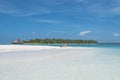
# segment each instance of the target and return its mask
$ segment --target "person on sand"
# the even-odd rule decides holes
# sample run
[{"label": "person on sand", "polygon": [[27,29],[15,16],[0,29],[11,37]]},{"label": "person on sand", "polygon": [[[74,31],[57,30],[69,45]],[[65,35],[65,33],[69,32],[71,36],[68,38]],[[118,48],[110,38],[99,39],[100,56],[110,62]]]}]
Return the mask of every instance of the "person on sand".
[{"label": "person on sand", "polygon": [[60,46],[61,47],[67,47],[67,46],[66,42],[65,44]]}]

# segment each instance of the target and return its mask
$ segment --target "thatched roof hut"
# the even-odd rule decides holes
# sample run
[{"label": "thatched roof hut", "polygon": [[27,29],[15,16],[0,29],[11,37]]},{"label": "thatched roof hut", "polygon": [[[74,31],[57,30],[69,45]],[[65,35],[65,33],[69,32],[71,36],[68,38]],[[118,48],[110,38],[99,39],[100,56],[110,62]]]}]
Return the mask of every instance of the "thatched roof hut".
[{"label": "thatched roof hut", "polygon": [[23,41],[18,38],[16,40],[12,41],[12,44],[23,44]]}]

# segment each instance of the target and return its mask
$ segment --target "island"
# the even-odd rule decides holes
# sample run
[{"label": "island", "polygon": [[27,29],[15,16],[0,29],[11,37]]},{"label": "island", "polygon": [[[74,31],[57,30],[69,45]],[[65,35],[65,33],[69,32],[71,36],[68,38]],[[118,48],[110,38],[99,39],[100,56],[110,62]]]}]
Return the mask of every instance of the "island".
[{"label": "island", "polygon": [[33,39],[27,40],[23,40],[24,43],[33,44],[97,44],[97,41],[93,40],[85,40],[77,39],[79,40],[69,39],[59,39],[51,38],[53,39],[49,38],[44,38],[46,39]]}]

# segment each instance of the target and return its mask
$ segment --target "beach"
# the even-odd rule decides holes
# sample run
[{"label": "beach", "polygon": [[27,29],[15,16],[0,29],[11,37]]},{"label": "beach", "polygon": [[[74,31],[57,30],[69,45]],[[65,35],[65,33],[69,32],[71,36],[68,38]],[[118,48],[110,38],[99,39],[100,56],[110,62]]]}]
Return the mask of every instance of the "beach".
[{"label": "beach", "polygon": [[[0,45],[0,80],[120,80],[120,76],[119,78],[120,72],[120,61],[119,56],[115,56],[119,53],[117,52],[119,51],[113,52],[117,54],[116,55],[108,54],[108,49],[95,48],[81,47],[62,47],[44,46],[40,46],[22,45]],[[109,51],[112,52],[112,51],[113,50]]]}]

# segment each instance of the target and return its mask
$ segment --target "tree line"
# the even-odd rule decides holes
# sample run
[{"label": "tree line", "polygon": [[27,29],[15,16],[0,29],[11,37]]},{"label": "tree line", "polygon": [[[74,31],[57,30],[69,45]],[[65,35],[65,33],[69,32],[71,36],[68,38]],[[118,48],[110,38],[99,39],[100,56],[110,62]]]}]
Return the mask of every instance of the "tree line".
[{"label": "tree line", "polygon": [[79,39],[79,40],[65,39],[57,39],[53,38],[53,39],[46,38],[44,39],[35,39],[25,40],[22,42],[26,43],[30,43],[35,44],[33,43],[44,44],[96,44],[98,42],[94,40],[83,40]]}]

